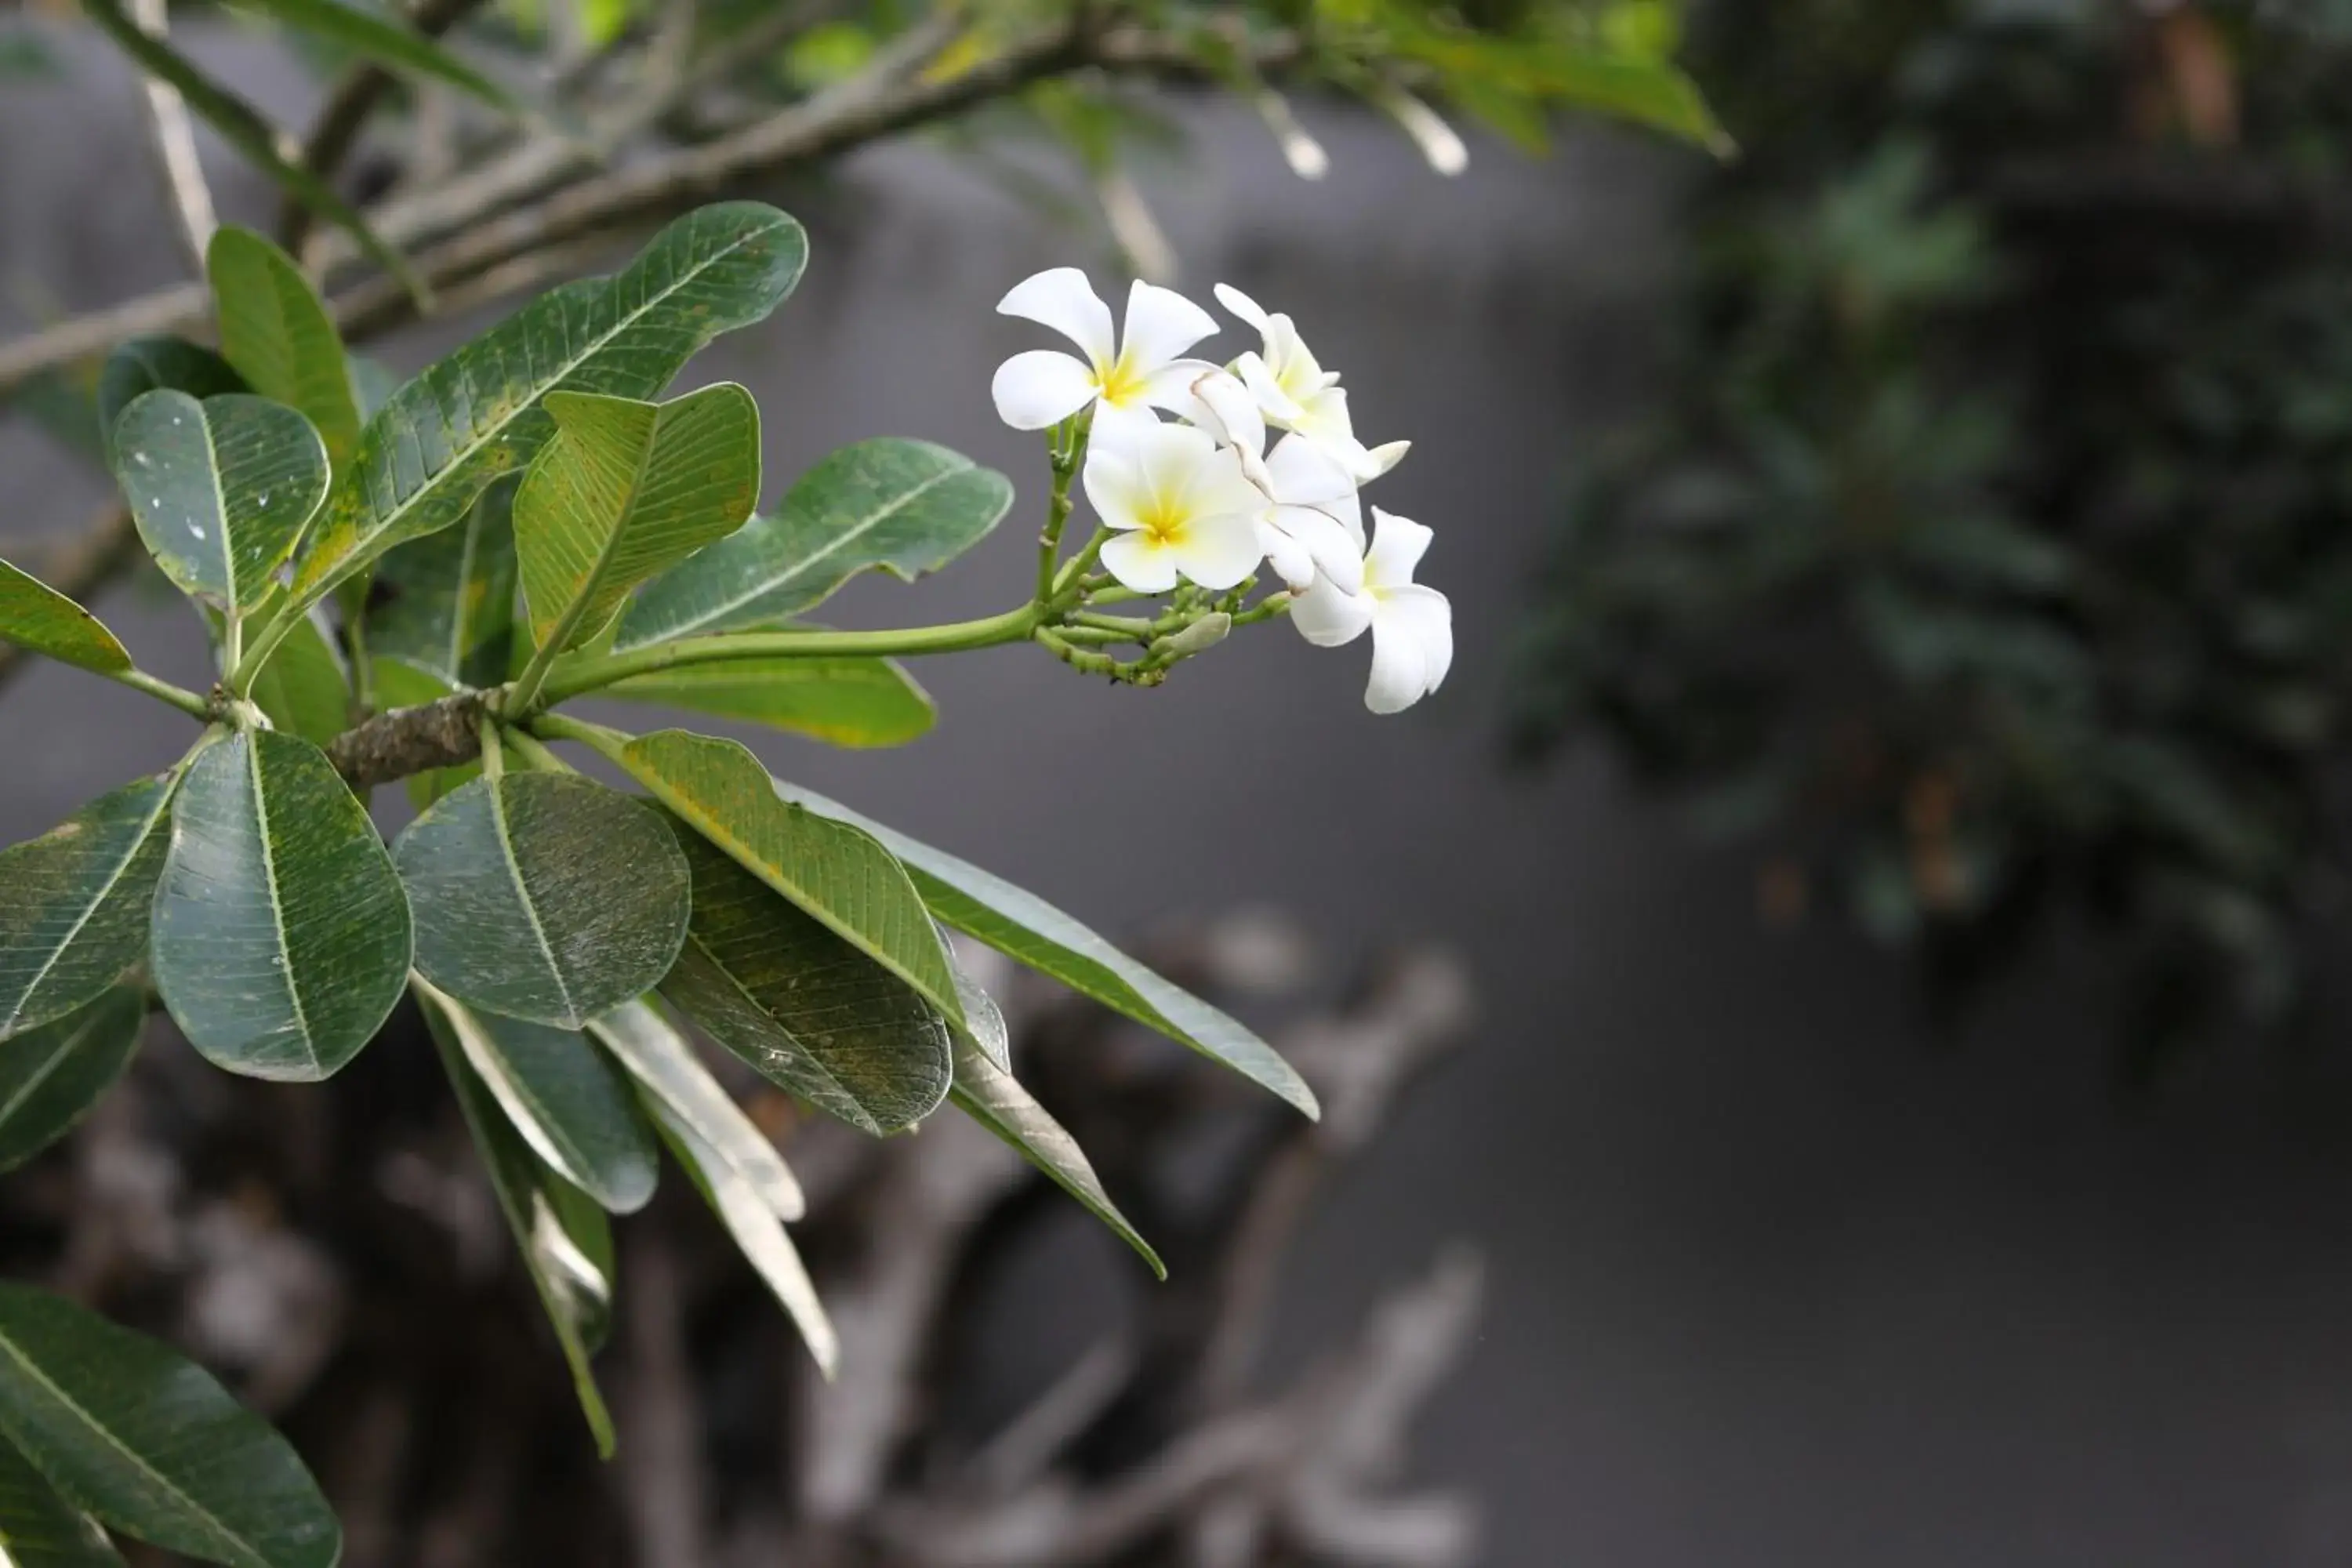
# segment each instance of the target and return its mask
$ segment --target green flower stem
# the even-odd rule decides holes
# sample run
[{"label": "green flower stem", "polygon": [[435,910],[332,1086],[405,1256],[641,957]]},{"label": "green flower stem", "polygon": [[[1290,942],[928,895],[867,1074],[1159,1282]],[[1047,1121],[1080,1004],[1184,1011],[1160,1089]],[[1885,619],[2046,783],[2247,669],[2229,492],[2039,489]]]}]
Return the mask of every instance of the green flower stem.
[{"label": "green flower stem", "polygon": [[1293,596],[1286,590],[1271,595],[1255,605],[1234,615],[1233,622],[1235,628],[1276,618],[1288,613],[1294,602]]},{"label": "green flower stem", "polygon": [[1034,605],[1041,610],[1050,604],[1059,585],[1056,575],[1062,535],[1072,509],[1071,484],[1081,468],[1090,436],[1092,408],[1081,412],[1066,424],[1067,441],[1055,440],[1051,457],[1052,486],[1047,520],[1040,536],[1040,551]]},{"label": "green flower stem", "polygon": [[110,678],[120,683],[155,698],[201,721],[209,721],[216,717],[214,705],[208,699],[137,669],[110,672]]},{"label": "green flower stem", "polygon": [[1074,596],[1074,588],[1082,595],[1081,583],[1085,574],[1096,563],[1104,546],[1114,534],[1107,526],[1098,526],[1094,534],[1077,555],[1066,563],[1055,576],[1052,587],[1052,599],[1056,605]]},{"label": "green flower stem", "polygon": [[525,730],[511,729],[502,731],[502,738],[516,752],[529,768],[535,771],[569,773],[575,771],[557,754]]},{"label": "green flower stem", "polygon": [[1140,618],[1112,616],[1084,611],[1076,611],[1066,616],[1065,621],[1069,626],[1127,635],[1147,642],[1160,628],[1151,621]]},{"label": "green flower stem", "polygon": [[[1034,603],[992,617],[931,627],[872,631],[790,631],[734,633],[685,639],[586,659],[552,670],[538,695],[539,704],[548,707],[634,677],[688,667],[746,659],[861,656],[907,657],[967,651],[1027,640],[1041,624],[1042,611]],[[502,706],[509,718],[529,716],[525,709],[510,699]]]},{"label": "green flower stem", "polygon": [[618,762],[625,748],[634,737],[612,728],[557,714],[543,714],[533,720],[529,727],[537,737],[548,740],[572,740],[586,745],[609,760]]}]

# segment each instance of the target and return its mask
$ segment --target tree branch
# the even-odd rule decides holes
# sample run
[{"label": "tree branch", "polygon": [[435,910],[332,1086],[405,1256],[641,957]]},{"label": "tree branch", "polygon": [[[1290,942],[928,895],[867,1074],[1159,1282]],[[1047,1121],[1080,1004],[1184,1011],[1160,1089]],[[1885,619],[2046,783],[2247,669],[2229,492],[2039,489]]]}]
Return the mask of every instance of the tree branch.
[{"label": "tree branch", "polygon": [[425,705],[384,712],[338,737],[328,748],[328,756],[343,777],[357,789],[372,788],[434,769],[458,766],[475,761],[480,754],[478,725],[483,710],[483,697],[478,692],[461,692]]},{"label": "tree branch", "polygon": [[[205,272],[207,248],[218,221],[200,159],[192,120],[180,92],[159,78],[143,76],[142,93],[158,162],[184,242],[199,276]],[[162,41],[168,32],[166,0],[131,0],[131,21],[151,37]]]}]

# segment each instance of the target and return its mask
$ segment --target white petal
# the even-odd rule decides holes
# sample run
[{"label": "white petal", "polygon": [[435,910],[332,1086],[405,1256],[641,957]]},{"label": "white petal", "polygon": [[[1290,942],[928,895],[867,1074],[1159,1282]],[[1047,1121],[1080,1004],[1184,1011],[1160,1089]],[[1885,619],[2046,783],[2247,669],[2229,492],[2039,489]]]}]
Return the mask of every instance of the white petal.
[{"label": "white petal", "polygon": [[1376,714],[1391,714],[1410,707],[1429,690],[1426,658],[1423,643],[1408,624],[1387,613],[1385,605],[1372,621],[1374,654],[1365,697],[1366,706]]},{"label": "white petal", "polygon": [[1413,444],[1408,440],[1397,440],[1370,448],[1367,455],[1376,471],[1370,477],[1376,478],[1381,477],[1394,469],[1404,458]]},{"label": "white petal", "polygon": [[1315,508],[1337,519],[1349,532],[1360,555],[1365,540],[1357,480],[1340,463],[1305,437],[1286,435],[1267,458],[1265,466],[1271,483],[1269,493],[1280,503]]},{"label": "white petal", "polygon": [[[1339,521],[1316,509],[1294,507],[1278,508],[1273,521],[1276,529],[1294,540],[1307,552],[1317,572],[1348,593],[1361,592],[1364,576],[1364,559],[1361,548]],[[1297,586],[1304,580],[1286,577]]]},{"label": "white petal", "polygon": [[1160,408],[1191,418],[1194,385],[1203,375],[1229,374],[1208,362],[1192,358],[1180,358],[1161,366],[1144,378],[1139,400],[1145,406]]},{"label": "white petal", "polygon": [[1454,647],[1450,602],[1442,592],[1416,584],[1391,592],[1378,605],[1378,617],[1393,623],[1420,647],[1424,663],[1425,689],[1436,690],[1450,669]]},{"label": "white petal", "polygon": [[1204,588],[1219,592],[1234,586],[1251,575],[1264,557],[1254,516],[1244,512],[1229,512],[1192,518],[1186,522],[1174,546],[1178,564],[1186,577]]},{"label": "white petal", "polygon": [[1249,296],[1227,284],[1219,283],[1214,286],[1213,294],[1230,313],[1264,335],[1268,330],[1269,314]]},{"label": "white petal", "polygon": [[1378,605],[1368,595],[1348,594],[1326,580],[1319,580],[1294,597],[1288,617],[1305,639],[1317,647],[1338,647],[1355,640],[1372,624]]},{"label": "white petal", "polygon": [[1138,279],[1132,283],[1123,327],[1121,353],[1125,362],[1135,374],[1147,374],[1182,355],[1197,342],[1221,330],[1216,321],[1198,305],[1175,291]]},{"label": "white petal", "polygon": [[1304,410],[1282,387],[1262,357],[1255,352],[1245,352],[1235,360],[1232,368],[1255,397],[1265,417],[1271,423],[1288,428],[1304,415]]},{"label": "white petal", "polygon": [[1095,406],[1089,439],[1089,452],[1101,448],[1125,452],[1132,456],[1150,435],[1163,425],[1150,408],[1117,405],[1099,400]]},{"label": "white petal", "polygon": [[1097,389],[1093,371],[1073,356],[1055,351],[1037,350],[1022,353],[1003,363],[994,376],[992,390],[1000,417],[1014,429],[1035,430],[1049,427],[1074,414],[1095,397]]},{"label": "white petal", "polygon": [[1142,531],[1122,533],[1105,543],[1098,559],[1121,584],[1139,593],[1155,594],[1168,592],[1177,584],[1177,564],[1174,552],[1151,533]]},{"label": "white petal", "polygon": [[1076,342],[1097,371],[1108,369],[1117,352],[1110,311],[1079,268],[1065,267],[1039,272],[1011,289],[997,307],[999,313],[1027,319],[1054,329]]},{"label": "white petal", "polygon": [[1144,491],[1155,500],[1178,511],[1220,451],[1210,434],[1186,426],[1160,424],[1140,436],[1134,449]]},{"label": "white petal", "polygon": [[1429,546],[1433,531],[1415,521],[1391,514],[1376,506],[1371,509],[1375,526],[1375,536],[1366,559],[1366,582],[1379,590],[1395,591],[1412,584],[1414,570]]},{"label": "white petal", "polygon": [[1107,526],[1118,530],[1140,529],[1149,492],[1136,453],[1111,443],[1091,445],[1081,478],[1082,486],[1099,520]]},{"label": "white petal", "polygon": [[1303,401],[1318,389],[1336,384],[1339,377],[1324,373],[1313,353],[1303,341],[1291,317],[1278,312],[1268,318],[1265,339],[1266,361],[1286,393],[1295,399]]},{"label": "white petal", "polygon": [[1263,414],[1248,389],[1232,373],[1215,368],[1190,383],[1187,405],[1176,411],[1243,456],[1245,472],[1250,467],[1250,460],[1264,451],[1265,430]]},{"label": "white petal", "polygon": [[1267,521],[1260,520],[1256,526],[1258,541],[1269,565],[1294,593],[1302,593],[1311,586],[1316,577],[1313,558],[1301,542]]}]

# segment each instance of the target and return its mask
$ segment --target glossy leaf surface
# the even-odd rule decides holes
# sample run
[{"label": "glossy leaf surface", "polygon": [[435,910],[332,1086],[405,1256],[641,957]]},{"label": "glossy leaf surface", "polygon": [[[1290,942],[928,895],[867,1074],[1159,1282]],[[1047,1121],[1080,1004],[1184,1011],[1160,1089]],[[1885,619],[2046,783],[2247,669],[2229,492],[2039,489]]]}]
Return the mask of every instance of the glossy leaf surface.
[{"label": "glossy leaf surface", "polygon": [[0,1040],[76,1012],[101,995],[141,959],[148,940],[149,911],[166,853],[173,774],[136,781],[100,797],[44,836],[0,852]]},{"label": "glossy leaf surface", "polygon": [[598,695],[754,722],[851,749],[898,746],[919,738],[933,728],[937,710],[930,698],[896,660],[854,657],[734,660],[686,667],[634,678],[600,689]]},{"label": "glossy leaf surface", "polygon": [[253,393],[299,411],[317,429],[333,466],[348,464],[357,446],[361,422],[350,368],[340,334],[304,273],[277,245],[251,230],[227,225],[215,231],[207,247],[206,264],[224,357]]},{"label": "glossy leaf surface", "polygon": [[645,1095],[688,1128],[751,1186],[780,1220],[798,1219],[805,1210],[805,1194],[767,1136],[702,1064],[689,1041],[650,1002],[637,1001],[624,1005],[590,1025],[588,1031],[637,1083]]},{"label": "glossy leaf surface", "polygon": [[118,638],[89,610],[5,561],[0,561],[0,638],[68,664],[104,674],[131,669],[133,661]]},{"label": "glossy leaf surface", "polygon": [[289,558],[327,490],[329,458],[317,433],[293,408],[250,395],[230,394],[200,402],[184,392],[166,390],[146,394],[126,409],[115,426],[115,468],[142,538],[163,571],[181,590],[233,614],[249,613],[273,590],[272,574]]}]

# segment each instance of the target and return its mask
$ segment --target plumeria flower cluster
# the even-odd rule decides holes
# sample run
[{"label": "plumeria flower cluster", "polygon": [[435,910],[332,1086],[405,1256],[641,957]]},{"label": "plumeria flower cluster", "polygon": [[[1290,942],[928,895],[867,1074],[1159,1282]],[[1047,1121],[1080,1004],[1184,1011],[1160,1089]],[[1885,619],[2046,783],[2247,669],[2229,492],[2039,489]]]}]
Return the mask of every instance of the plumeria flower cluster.
[{"label": "plumeria flower cluster", "polygon": [[[1369,447],[1357,437],[1339,374],[1324,370],[1286,314],[1267,311],[1236,289],[1217,285],[1218,302],[1259,337],[1260,346],[1221,364],[1192,355],[1195,346],[1222,329],[1214,316],[1178,292],[1139,280],[1131,286],[1121,326],[1079,269],[1059,267],[1027,279],[1004,296],[998,310],[1055,329],[1080,351],[1029,350],[1002,364],[992,385],[999,416],[1016,429],[1055,431],[1057,462],[1082,454],[1082,489],[1102,525],[1087,553],[1129,595],[1175,595],[1172,615],[1139,626],[1184,654],[1209,646],[1236,624],[1285,613],[1310,644],[1339,647],[1371,633],[1374,658],[1365,701],[1375,713],[1398,712],[1436,689],[1451,667],[1453,642],[1450,605],[1444,595],[1412,580],[1433,535],[1425,526],[1372,507],[1369,537],[1360,491],[1402,461],[1409,442]],[[1261,566],[1281,579],[1283,592],[1244,608]],[[1126,625],[1107,616],[1080,615],[1078,631],[1107,639]]]}]

